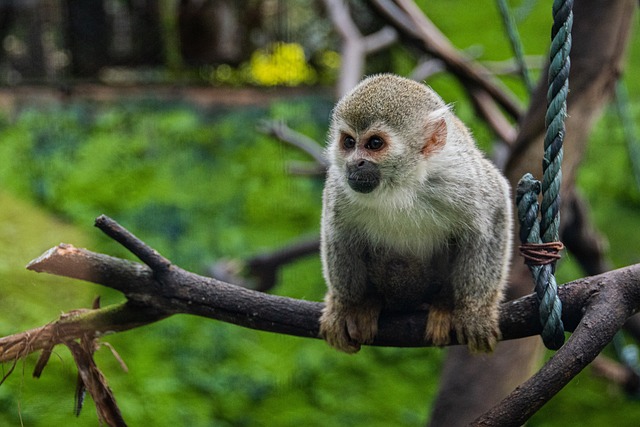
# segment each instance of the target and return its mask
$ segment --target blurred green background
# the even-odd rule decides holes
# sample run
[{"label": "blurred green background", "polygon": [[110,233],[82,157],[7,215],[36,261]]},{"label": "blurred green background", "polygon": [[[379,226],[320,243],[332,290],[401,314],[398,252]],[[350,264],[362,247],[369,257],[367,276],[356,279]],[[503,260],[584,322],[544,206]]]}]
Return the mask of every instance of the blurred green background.
[{"label": "blurred green background", "polygon": [[[221,70],[229,85],[247,87],[271,100],[250,105],[206,107],[186,99],[170,101],[151,92],[105,101],[72,96],[41,100],[33,96],[0,110],[0,335],[8,335],[52,321],[63,311],[90,306],[94,296],[101,295],[103,305],[122,301],[120,294],[91,284],[27,272],[23,266],[60,241],[130,259],[131,255],[91,226],[96,215],[108,214],[181,267],[203,274],[220,258],[244,258],[318,234],[322,184],[320,179],[287,174],[286,167],[292,160],[307,160],[307,156],[256,131],[260,120],[280,120],[322,144],[333,100],[328,86],[306,90],[302,96],[263,87],[271,83],[241,80],[250,64]],[[124,373],[107,347],[95,354],[129,425],[250,426],[423,426],[437,388],[443,349],[364,348],[357,356],[341,355],[322,342],[259,332],[196,317],[176,316],[158,323],[105,338],[126,361],[130,372]],[[579,188],[592,205],[594,219],[610,243],[610,256],[616,267],[640,262],[640,192],[632,174],[629,155],[616,110],[609,107],[595,130],[579,178]],[[77,371],[68,350],[58,346],[40,380],[31,377],[36,355],[19,362],[15,371],[0,388],[0,425],[18,426],[98,425],[90,398],[77,420],[72,414]],[[629,397],[614,385],[593,376],[587,369],[528,422],[529,426],[638,426],[640,402]],[[481,61],[501,61],[512,57],[494,1],[479,1],[471,9],[466,1],[428,1],[427,14],[459,48],[471,48]],[[319,260],[314,255],[283,269],[275,294],[320,301],[324,293]],[[519,23],[527,55],[545,55],[548,44],[551,5],[546,2],[523,2],[531,8]],[[491,134],[476,118],[455,79],[439,73],[428,81],[472,128],[482,147],[491,150]],[[635,76],[640,68],[640,36],[633,36],[625,75],[636,132],[640,131],[640,82]],[[410,53],[396,47],[389,55],[392,72],[407,73],[415,62]],[[559,283],[583,276],[568,255],[558,267]],[[503,78],[526,102],[525,91],[517,78]],[[322,78],[331,81],[332,70],[325,70]],[[264,74],[282,72],[277,66]]]}]

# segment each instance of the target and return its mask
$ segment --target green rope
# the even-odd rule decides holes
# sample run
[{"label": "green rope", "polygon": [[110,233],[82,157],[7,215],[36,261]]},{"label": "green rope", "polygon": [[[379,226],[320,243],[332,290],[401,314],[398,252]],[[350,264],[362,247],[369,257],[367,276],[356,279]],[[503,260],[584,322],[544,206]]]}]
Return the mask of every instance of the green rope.
[{"label": "green rope", "polygon": [[[565,130],[564,120],[567,114],[566,100],[568,92],[568,82],[570,66],[569,54],[571,47],[571,30],[573,21],[572,0],[555,0],[553,6],[553,22],[547,97],[547,112],[545,118],[546,133],[544,143],[541,215],[539,228],[537,223],[538,207],[537,197],[541,186],[530,174],[526,174],[518,185],[516,199],[518,206],[518,214],[521,224],[520,238],[524,244],[551,244],[559,241],[560,205],[560,189],[562,177],[561,166],[563,154],[562,146]],[[564,329],[561,317],[562,306],[557,294],[557,284],[554,277],[555,256],[542,263],[527,261],[536,283],[536,292],[540,306],[540,319],[542,327],[542,337],[546,346],[551,349],[559,349],[564,342]],[[543,246],[537,253],[548,251],[548,246]],[[556,245],[552,252],[562,246]]]},{"label": "green rope", "polygon": [[[536,284],[535,290],[540,307],[539,312],[539,317],[542,328],[541,335],[546,346],[551,349],[559,349],[564,342],[564,328],[561,318],[562,304],[557,294],[557,285],[553,272],[552,264],[540,265],[531,262],[527,262]],[[538,201],[541,185],[531,174],[527,173],[519,182],[516,192],[516,200],[520,225],[520,238],[522,242],[538,245],[543,243],[540,237],[540,226],[537,220],[539,208]]]},{"label": "green rope", "polygon": [[534,87],[524,56],[523,47],[515,22],[515,20],[508,7],[506,0],[497,0],[498,7],[500,11],[505,28],[517,63],[524,82],[530,95],[533,91]]},{"label": "green rope", "polygon": [[570,65],[569,53],[571,48],[571,30],[573,19],[571,0],[556,0],[553,5],[554,23],[552,31],[552,39],[548,82],[549,86],[547,93],[547,112],[545,118],[546,133],[544,142],[543,177],[542,191],[543,191],[541,226],[542,242],[548,242],[557,241],[559,237],[559,213],[560,199],[559,195],[562,175],[561,170],[561,165],[563,154],[562,144],[564,137],[565,129],[564,120],[567,114],[566,100],[568,92],[568,85]]}]

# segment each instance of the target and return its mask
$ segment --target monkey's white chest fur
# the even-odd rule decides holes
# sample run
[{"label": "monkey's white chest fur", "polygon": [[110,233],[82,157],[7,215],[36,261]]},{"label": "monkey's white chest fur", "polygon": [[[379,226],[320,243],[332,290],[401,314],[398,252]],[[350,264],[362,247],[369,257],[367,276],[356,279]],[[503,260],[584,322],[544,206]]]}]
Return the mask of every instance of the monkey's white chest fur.
[{"label": "monkey's white chest fur", "polygon": [[396,189],[388,192],[381,188],[378,194],[362,194],[352,193],[351,218],[355,225],[363,230],[366,237],[375,247],[392,249],[397,252],[420,257],[429,256],[439,249],[446,245],[451,237],[456,224],[461,222],[462,218],[454,212],[439,207],[437,201],[421,200],[417,199],[414,191]]}]

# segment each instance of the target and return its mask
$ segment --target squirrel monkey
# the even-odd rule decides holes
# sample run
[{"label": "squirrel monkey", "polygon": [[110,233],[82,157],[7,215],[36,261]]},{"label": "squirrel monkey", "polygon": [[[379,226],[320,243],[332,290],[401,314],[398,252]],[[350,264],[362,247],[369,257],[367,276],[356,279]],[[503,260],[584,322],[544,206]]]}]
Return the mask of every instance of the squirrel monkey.
[{"label": "squirrel monkey", "polygon": [[509,184],[495,166],[477,148],[469,131],[435,92],[425,85],[395,75],[383,74],[365,79],[336,104],[332,114],[327,152],[329,167],[324,191],[321,230],[321,256],[328,289],[320,322],[320,334],[331,346],[349,353],[357,352],[361,345],[372,342],[377,332],[377,323],[381,311],[409,312],[430,304],[424,338],[439,346],[449,344],[452,329],[459,343],[466,343],[471,351],[492,351],[499,337],[498,310],[507,278],[511,249],[512,219]]}]

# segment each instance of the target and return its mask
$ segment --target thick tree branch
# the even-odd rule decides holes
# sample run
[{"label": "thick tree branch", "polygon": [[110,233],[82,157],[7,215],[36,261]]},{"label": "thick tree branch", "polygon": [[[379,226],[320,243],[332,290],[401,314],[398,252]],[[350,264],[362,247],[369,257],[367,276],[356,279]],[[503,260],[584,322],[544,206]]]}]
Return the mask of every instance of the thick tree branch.
[{"label": "thick tree branch", "polygon": [[[324,304],[266,294],[191,273],[174,265],[110,218],[102,216],[95,221],[97,226],[150,265],[143,265],[63,244],[51,249],[28,265],[28,269],[94,282],[123,292],[129,300],[125,303],[91,310],[78,310],[64,315],[57,321],[35,329],[0,339],[0,362],[13,361],[35,351],[44,350],[44,359],[54,346],[61,343],[67,345],[74,340],[135,328],[175,314],[190,314],[220,320],[254,329],[311,338],[318,338],[319,317]],[[506,398],[501,404],[477,421],[477,425],[519,425],[551,398],[594,358],[629,317],[640,308],[640,264],[578,280],[561,287],[559,293],[563,306],[563,320],[566,330],[575,332],[568,342],[540,372]],[[379,323],[379,332],[373,345],[405,347],[428,346],[424,334],[427,311],[407,314],[382,314]],[[505,340],[535,335],[540,332],[537,299],[533,294],[501,305],[500,329]]]},{"label": "thick tree branch", "polygon": [[[147,266],[63,244],[51,249],[28,265],[28,269],[94,282],[123,292],[128,298],[127,303],[95,310],[82,310],[63,316],[55,325],[67,340],[79,336],[87,330],[102,333],[130,329],[179,313],[203,316],[255,329],[304,337],[318,337],[318,320],[323,304],[266,294],[191,273],[166,262],[156,263],[159,269],[155,271]],[[636,286],[640,283],[640,264],[601,275],[579,280],[561,287],[560,293],[564,306],[563,319],[568,330],[576,328],[582,316],[582,312],[594,294],[600,293],[605,283],[614,283],[618,292],[626,292],[623,307],[630,312],[635,310],[639,303]],[[409,347],[430,345],[422,338],[427,312],[383,315],[380,321],[380,331],[374,345]],[[503,339],[512,339],[539,334],[536,298],[531,295],[502,305],[500,323]],[[5,361],[48,346],[62,338],[44,332],[53,326],[47,325],[39,329],[26,332],[25,336],[44,334],[40,344],[32,342],[20,351],[11,336],[0,340],[0,359]],[[135,250],[138,257],[153,254],[163,260],[161,256],[108,218],[101,216],[97,222],[109,233],[118,237],[126,246]],[[610,306],[602,314],[607,323],[606,315],[618,309]]]},{"label": "thick tree branch", "polygon": [[472,425],[485,426],[520,426],[568,383],[568,379],[572,378],[588,365],[612,339],[615,334],[622,326],[628,317],[638,310],[637,306],[627,304],[633,300],[638,301],[640,297],[640,279],[629,270],[625,270],[619,280],[630,285],[618,287],[619,281],[611,281],[607,274],[601,275],[597,291],[592,294],[585,307],[584,317],[568,341],[541,369],[537,374],[517,388],[498,405],[475,421]]}]

